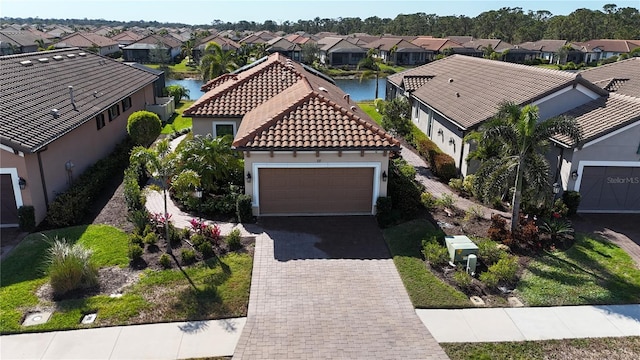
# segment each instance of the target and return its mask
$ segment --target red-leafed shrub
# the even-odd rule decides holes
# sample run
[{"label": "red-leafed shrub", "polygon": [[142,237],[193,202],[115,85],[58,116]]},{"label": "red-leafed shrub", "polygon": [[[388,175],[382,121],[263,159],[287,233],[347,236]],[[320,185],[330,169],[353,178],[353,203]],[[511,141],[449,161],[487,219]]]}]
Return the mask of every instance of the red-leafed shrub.
[{"label": "red-leafed shrub", "polygon": [[511,242],[511,235],[510,231],[506,228],[507,222],[503,217],[498,214],[494,214],[491,219],[491,224],[488,233],[489,238],[497,242],[501,242],[507,244]]}]

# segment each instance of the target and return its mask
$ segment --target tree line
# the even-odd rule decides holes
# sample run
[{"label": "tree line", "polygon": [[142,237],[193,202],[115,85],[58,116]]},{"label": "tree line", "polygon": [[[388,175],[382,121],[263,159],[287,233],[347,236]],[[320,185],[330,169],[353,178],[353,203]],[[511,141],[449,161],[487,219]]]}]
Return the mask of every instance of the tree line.
[{"label": "tree line", "polygon": [[210,25],[188,25],[176,23],[160,23],[156,21],[137,21],[123,22],[103,20],[44,19],[34,18],[21,19],[11,18],[2,18],[3,23],[59,24],[82,25],[139,27],[185,27],[198,28],[212,26],[219,31],[232,30],[237,32],[267,30],[272,32],[281,31],[288,33],[301,31],[311,34],[322,32],[333,32],[343,35],[358,33],[367,33],[373,35],[389,34],[410,36],[427,35],[438,37],[465,35],[477,38],[498,38],[513,44],[544,39],[559,39],[571,41],[586,41],[592,39],[640,39],[640,11],[635,7],[619,7],[614,4],[606,4],[602,10],[578,9],[568,15],[554,15],[547,10],[525,11],[520,7],[505,7],[484,12],[473,18],[465,16],[440,16],[423,12],[411,14],[401,14],[392,19],[374,16],[363,19],[356,17],[341,17],[334,19],[317,17],[311,20],[284,21],[280,23],[270,20],[261,23],[253,21],[226,22],[214,19]]}]

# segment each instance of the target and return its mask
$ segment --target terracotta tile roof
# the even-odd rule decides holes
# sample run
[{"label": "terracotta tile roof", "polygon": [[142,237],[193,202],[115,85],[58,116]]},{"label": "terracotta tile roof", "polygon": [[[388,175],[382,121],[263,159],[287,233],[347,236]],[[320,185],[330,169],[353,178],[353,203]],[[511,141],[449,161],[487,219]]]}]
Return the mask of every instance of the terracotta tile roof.
[{"label": "terracotta tile roof", "polygon": [[214,79],[202,87],[210,90],[185,111],[184,115],[192,117],[241,117],[256,107],[298,81],[301,77],[298,69],[299,65],[287,66],[283,56],[276,53],[268,57],[266,61],[244,71]]},{"label": "terracotta tile roof", "polygon": [[[615,94],[611,94],[607,97],[602,97],[578,107],[564,114],[575,118],[583,134],[583,144],[634,122],[640,121],[640,98],[633,97]],[[562,136],[556,136],[554,139],[567,146],[575,145],[568,137]]]},{"label": "terracotta tile roof", "polygon": [[498,105],[505,100],[521,104],[527,104],[568,86],[579,83],[602,95],[607,95],[603,90],[590,83],[577,74],[561,71],[534,67],[460,55],[453,55],[413,69],[389,76],[386,80],[400,87],[406,76],[433,76],[433,78],[414,91],[413,96],[428,104],[464,129],[473,127],[495,115]]},{"label": "terracotta tile roof", "polygon": [[625,53],[629,52],[635,48],[640,47],[640,40],[628,40],[606,39],[595,39],[584,42],[576,42],[577,45],[583,46],[585,50],[590,52],[596,49],[607,52]]},{"label": "terracotta tile roof", "polygon": [[327,82],[317,79],[304,78],[246,115],[241,124],[233,144],[236,148],[244,150],[325,150],[331,149],[350,150],[382,149],[387,150],[399,150],[399,142],[379,127],[357,107],[348,102],[340,89]]},{"label": "terracotta tile roof", "polygon": [[91,47],[95,44],[99,47],[105,47],[118,45],[118,43],[112,39],[107,37],[92,33],[74,33],[63,38],[56,44],[65,47],[78,47],[87,48]]},{"label": "terracotta tile roof", "polygon": [[628,59],[584,70],[578,73],[584,78],[609,91],[640,98],[640,57],[633,57]]},{"label": "terracotta tile roof", "polygon": [[[0,139],[2,144],[27,152],[34,152],[50,143],[88,121],[93,121],[95,116],[121,100],[155,81],[158,77],[149,72],[134,68],[123,63],[74,48],[69,49],[4,56],[0,57]],[[75,110],[70,100],[69,87],[73,85]],[[58,109],[58,117],[53,116],[52,109]]]}]

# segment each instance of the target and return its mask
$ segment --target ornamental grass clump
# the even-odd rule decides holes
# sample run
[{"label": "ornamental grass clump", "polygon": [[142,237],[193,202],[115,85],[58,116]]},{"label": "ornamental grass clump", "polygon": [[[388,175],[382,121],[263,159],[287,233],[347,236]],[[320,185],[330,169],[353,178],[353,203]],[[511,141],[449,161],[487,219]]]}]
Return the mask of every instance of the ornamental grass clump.
[{"label": "ornamental grass clump", "polygon": [[65,239],[59,239],[56,237],[52,242],[52,246],[49,248],[47,261],[51,287],[55,298],[59,298],[72,291],[82,289],[90,288],[98,285],[98,268],[91,260],[92,251],[78,244],[71,244]]}]

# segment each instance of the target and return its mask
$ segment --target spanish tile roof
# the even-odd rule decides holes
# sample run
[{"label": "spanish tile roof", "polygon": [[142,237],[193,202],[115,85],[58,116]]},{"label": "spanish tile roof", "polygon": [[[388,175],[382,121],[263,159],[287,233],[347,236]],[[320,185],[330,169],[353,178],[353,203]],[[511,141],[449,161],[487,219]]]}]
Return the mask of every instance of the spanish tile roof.
[{"label": "spanish tile roof", "polygon": [[301,77],[299,72],[293,65],[288,67],[283,59],[275,54],[270,56],[262,63],[237,74],[224,75],[209,82],[202,89],[211,89],[206,93],[190,107],[184,111],[184,116],[197,117],[241,117],[256,107],[298,81]]},{"label": "spanish tile roof", "polygon": [[95,44],[99,47],[105,47],[117,45],[119,44],[116,41],[107,37],[93,33],[74,33],[63,38],[56,44],[62,47],[76,47],[87,48],[91,47]]},{"label": "spanish tile roof", "polygon": [[628,59],[580,71],[580,75],[584,78],[609,91],[640,98],[640,57],[633,57]]},{"label": "spanish tile roof", "polygon": [[[69,49],[4,56],[0,57],[0,139],[2,144],[24,152],[35,152],[88,121],[92,120],[98,114],[124,98],[136,92],[157,79],[156,75],[132,67],[114,60],[74,48]],[[69,86],[73,86],[75,109],[70,99]],[[52,109],[58,109],[58,115],[54,117]]]},{"label": "spanish tile roof", "polygon": [[[582,132],[583,138],[581,142],[583,144],[634,122],[640,121],[640,98],[620,95],[614,93],[606,97],[602,97],[578,107],[564,114],[575,118]],[[553,138],[568,147],[575,145],[567,136],[557,136]]]},{"label": "spanish tile roof", "polygon": [[413,69],[389,76],[386,80],[400,87],[406,76],[433,76],[433,78],[414,91],[413,96],[427,104],[463,128],[473,127],[495,115],[498,105],[505,100],[520,104],[527,104],[568,86],[579,83],[602,95],[606,95],[606,92],[587,81],[577,74],[561,71],[534,67],[460,55],[453,55]]},{"label": "spanish tile roof", "polygon": [[399,150],[399,142],[383,130],[364,114],[360,109],[348,102],[339,88],[321,79],[306,77],[247,114],[241,124],[233,144],[237,149],[246,150],[347,150],[365,150],[370,149]]},{"label": "spanish tile roof", "polygon": [[401,85],[406,90],[404,91],[412,92],[424,85],[428,81],[434,77],[434,75],[423,75],[413,76],[409,75],[404,77]]}]

